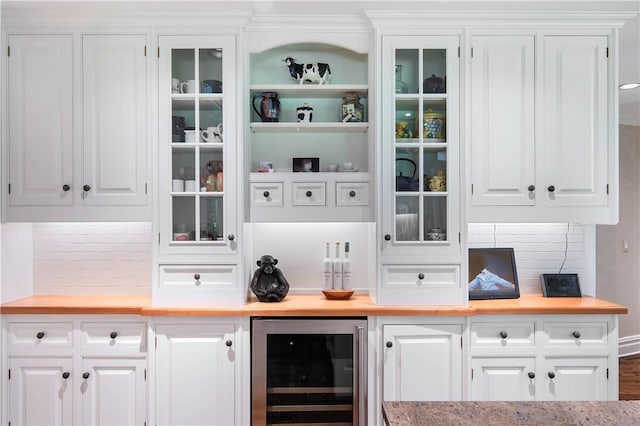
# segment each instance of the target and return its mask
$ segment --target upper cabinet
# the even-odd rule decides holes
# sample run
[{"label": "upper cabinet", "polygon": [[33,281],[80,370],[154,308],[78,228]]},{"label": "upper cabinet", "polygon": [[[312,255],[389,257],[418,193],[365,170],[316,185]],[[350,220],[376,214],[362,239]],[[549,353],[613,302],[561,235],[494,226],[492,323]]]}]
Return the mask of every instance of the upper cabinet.
[{"label": "upper cabinet", "polygon": [[611,126],[614,108],[611,93],[613,89],[611,74],[613,67],[609,52],[609,38],[608,34],[558,35],[539,33],[526,35],[494,33],[490,35],[475,35],[471,37],[471,104],[469,148],[470,188],[469,221],[569,221],[599,223],[617,223],[617,150],[616,133]]},{"label": "upper cabinet", "polygon": [[369,67],[368,54],[325,42],[307,43],[287,43],[251,53],[248,102],[249,118],[248,161],[250,181],[250,221],[373,221],[372,191],[370,179],[369,86]]},{"label": "upper cabinet", "polygon": [[147,104],[148,90],[147,42],[145,34],[86,34],[77,36],[69,34],[9,34],[7,38],[8,48],[8,111],[4,116],[9,133],[4,145],[5,159],[4,177],[6,185],[3,191],[4,221],[109,220],[150,220],[148,166],[148,116]]},{"label": "upper cabinet", "polygon": [[382,93],[381,112],[382,116],[379,158],[382,169],[382,182],[380,204],[382,217],[378,231],[381,265],[379,284],[378,304],[464,304],[466,300],[466,286],[462,284],[461,204],[460,195],[460,80],[459,35],[407,36],[384,35],[382,39]]}]

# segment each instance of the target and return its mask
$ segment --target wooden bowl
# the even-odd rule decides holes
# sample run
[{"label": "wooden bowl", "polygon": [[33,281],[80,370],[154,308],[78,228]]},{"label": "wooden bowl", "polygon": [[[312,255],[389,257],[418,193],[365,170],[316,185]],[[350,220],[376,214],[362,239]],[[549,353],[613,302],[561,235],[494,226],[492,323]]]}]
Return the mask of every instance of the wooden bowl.
[{"label": "wooden bowl", "polygon": [[353,295],[354,291],[352,290],[322,290],[323,293],[327,299],[332,300],[346,300],[348,299]]}]

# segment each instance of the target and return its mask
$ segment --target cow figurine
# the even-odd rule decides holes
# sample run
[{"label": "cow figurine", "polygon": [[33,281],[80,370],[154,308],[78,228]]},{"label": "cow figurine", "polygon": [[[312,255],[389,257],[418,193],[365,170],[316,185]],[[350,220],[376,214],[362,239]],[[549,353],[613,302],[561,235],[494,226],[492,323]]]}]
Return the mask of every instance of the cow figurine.
[{"label": "cow figurine", "polygon": [[296,63],[294,58],[290,57],[284,58],[284,60],[289,69],[290,76],[298,80],[301,86],[304,82],[323,84],[327,83],[331,73],[329,65],[325,63],[316,63],[300,64]]}]

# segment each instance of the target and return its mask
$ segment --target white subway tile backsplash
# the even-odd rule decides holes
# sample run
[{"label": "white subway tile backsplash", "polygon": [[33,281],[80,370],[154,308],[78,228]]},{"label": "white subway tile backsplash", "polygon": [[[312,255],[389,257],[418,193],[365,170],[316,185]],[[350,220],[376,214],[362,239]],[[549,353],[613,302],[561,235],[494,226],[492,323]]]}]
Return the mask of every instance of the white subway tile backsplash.
[{"label": "white subway tile backsplash", "polygon": [[150,223],[35,223],[33,227],[33,259],[34,279],[33,288],[34,294],[149,294],[151,283],[152,244]]},{"label": "white subway tile backsplash", "polygon": [[562,223],[497,223],[493,224],[484,223],[480,224],[468,224],[468,247],[514,247],[520,290],[522,294],[541,294],[540,273],[559,273],[561,265],[563,273],[576,273],[580,276],[585,275],[585,231],[583,225]]}]

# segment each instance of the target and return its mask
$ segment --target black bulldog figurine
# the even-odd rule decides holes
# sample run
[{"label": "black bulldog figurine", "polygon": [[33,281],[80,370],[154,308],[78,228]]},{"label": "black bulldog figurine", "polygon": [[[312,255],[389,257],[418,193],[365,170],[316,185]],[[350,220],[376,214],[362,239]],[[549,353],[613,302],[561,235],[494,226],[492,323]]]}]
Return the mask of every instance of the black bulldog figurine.
[{"label": "black bulldog figurine", "polygon": [[270,255],[264,255],[256,262],[259,268],[255,271],[252,279],[250,285],[251,290],[261,302],[279,302],[285,298],[289,290],[289,285],[281,270],[275,266],[279,261]]}]

